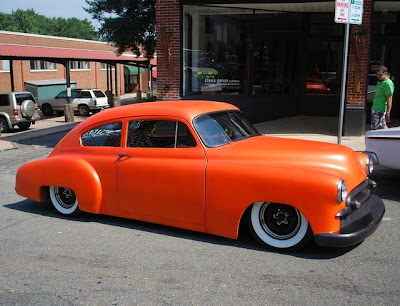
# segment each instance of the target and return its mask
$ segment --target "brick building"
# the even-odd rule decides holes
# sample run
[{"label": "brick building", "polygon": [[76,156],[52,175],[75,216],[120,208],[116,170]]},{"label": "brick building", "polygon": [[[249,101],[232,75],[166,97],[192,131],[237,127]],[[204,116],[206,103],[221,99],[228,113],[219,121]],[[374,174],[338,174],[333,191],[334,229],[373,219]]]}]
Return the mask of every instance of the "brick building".
[{"label": "brick building", "polygon": [[[4,46],[25,47],[44,47],[54,49],[60,49],[93,51],[94,57],[96,52],[114,55],[116,48],[111,45],[101,42],[69,38],[12,32],[0,31],[0,45]],[[53,80],[57,80],[66,79],[66,67],[62,64],[46,60],[36,58],[34,59],[20,59],[12,61],[12,70],[14,82],[14,91],[25,91],[25,84],[40,80],[49,80],[49,84]],[[73,59],[69,61],[70,69],[70,76],[71,82],[76,82],[78,88],[98,88],[104,91],[110,90],[115,82],[115,74],[111,65],[107,71],[107,62]],[[148,90],[151,82],[154,86],[155,78],[149,80],[149,70],[131,65],[118,64],[117,68],[118,90],[120,95],[126,93],[137,92],[138,88],[143,93]],[[0,61],[0,92],[11,91],[10,62],[5,56]],[[126,54],[130,56],[134,59],[133,54]]]},{"label": "brick building", "polygon": [[[230,102],[240,107],[250,121],[257,122],[298,115],[339,117],[345,26],[334,22],[335,0],[243,0],[239,1],[219,0],[156,0],[158,72],[158,97],[162,99],[204,99]],[[364,8],[362,25],[351,25],[350,32],[344,127],[344,135],[362,135],[365,131],[366,116],[369,112],[368,101],[376,83],[375,71],[379,65],[386,65],[398,89],[395,93],[392,117],[400,117],[400,88],[396,81],[400,79],[400,60],[396,55],[400,53],[400,1],[363,0]]]}]

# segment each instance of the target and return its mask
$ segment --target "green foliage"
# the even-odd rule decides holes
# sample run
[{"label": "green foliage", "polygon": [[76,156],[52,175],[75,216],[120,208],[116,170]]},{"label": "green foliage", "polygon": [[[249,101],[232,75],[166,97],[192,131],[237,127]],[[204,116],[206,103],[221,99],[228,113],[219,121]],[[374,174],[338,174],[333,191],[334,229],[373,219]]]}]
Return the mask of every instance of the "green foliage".
[{"label": "green foliage", "polygon": [[81,20],[76,18],[51,18],[38,14],[32,9],[24,10],[18,9],[10,14],[0,13],[0,30],[19,32],[66,37],[93,40],[99,40],[94,27],[88,19]]},{"label": "green foliage", "polygon": [[119,54],[128,49],[139,55],[140,53],[139,46],[143,46],[146,52],[146,57],[152,57],[155,50],[155,0],[85,0],[89,7],[85,9],[95,19],[99,21],[100,25],[99,33],[103,40],[113,43],[118,49]]}]

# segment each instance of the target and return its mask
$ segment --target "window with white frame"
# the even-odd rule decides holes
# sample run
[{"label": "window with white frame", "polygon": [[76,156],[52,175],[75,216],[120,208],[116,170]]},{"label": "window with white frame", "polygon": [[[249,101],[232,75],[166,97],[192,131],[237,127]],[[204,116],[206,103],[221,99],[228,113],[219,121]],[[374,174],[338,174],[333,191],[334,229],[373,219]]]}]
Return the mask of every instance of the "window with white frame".
[{"label": "window with white frame", "polygon": [[71,61],[70,64],[70,69],[75,70],[90,70],[90,62],[88,61]]},{"label": "window with white frame", "polygon": [[1,63],[0,71],[9,72],[10,70],[10,61],[8,60],[2,60]]},{"label": "window with white frame", "polygon": [[[101,70],[107,70],[107,63],[100,63],[100,66]],[[111,70],[115,70],[115,68],[112,64],[111,66]]]},{"label": "window with white frame", "polygon": [[44,71],[42,70],[49,71],[53,71],[57,70],[56,67],[56,63],[42,60],[30,60],[30,70],[33,71]]}]

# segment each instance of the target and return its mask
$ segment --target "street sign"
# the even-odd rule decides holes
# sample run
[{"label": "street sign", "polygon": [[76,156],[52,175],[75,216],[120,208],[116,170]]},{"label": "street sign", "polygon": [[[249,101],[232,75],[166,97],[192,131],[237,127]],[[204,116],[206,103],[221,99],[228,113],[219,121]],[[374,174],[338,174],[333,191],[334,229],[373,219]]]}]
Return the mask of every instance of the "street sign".
[{"label": "street sign", "polygon": [[350,15],[350,0],[336,0],[335,3],[335,22],[338,23],[349,23]]},{"label": "street sign", "polygon": [[335,22],[338,23],[362,24],[363,6],[363,0],[335,0]]},{"label": "street sign", "polygon": [[349,23],[352,24],[362,24],[363,6],[363,0],[351,0],[350,7],[350,19]]}]

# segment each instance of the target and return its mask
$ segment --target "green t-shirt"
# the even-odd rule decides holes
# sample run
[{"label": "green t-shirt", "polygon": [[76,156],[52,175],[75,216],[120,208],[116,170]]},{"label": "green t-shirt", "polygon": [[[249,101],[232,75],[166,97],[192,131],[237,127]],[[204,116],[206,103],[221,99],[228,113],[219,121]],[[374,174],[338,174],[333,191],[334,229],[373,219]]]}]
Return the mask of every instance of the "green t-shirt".
[{"label": "green t-shirt", "polygon": [[387,110],[387,104],[388,100],[386,96],[393,95],[394,91],[394,85],[392,81],[388,78],[386,80],[382,81],[378,81],[376,89],[375,98],[374,96],[372,110],[377,110],[382,112],[386,112]]}]

